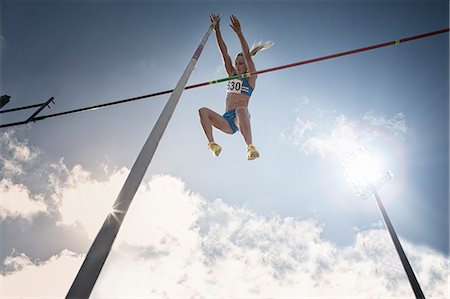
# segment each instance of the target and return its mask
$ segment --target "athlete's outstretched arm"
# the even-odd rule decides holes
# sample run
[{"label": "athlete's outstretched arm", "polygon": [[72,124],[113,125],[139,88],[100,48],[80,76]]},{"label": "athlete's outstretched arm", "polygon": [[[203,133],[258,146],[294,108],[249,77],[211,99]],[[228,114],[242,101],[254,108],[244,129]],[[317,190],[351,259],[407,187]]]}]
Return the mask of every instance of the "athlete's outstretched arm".
[{"label": "athlete's outstretched arm", "polygon": [[215,30],[218,46],[221,52],[225,69],[228,75],[230,76],[234,74],[235,73],[235,69],[234,68],[226,46],[221,35],[220,28],[220,19],[219,15],[210,14],[210,18],[211,22],[217,21],[214,30]]},{"label": "athlete's outstretched arm", "polygon": [[256,70],[247,42],[242,32],[240,23],[238,19],[233,15],[230,18],[231,22],[230,26],[236,33],[241,43],[243,56],[246,63],[248,72],[255,72]]}]

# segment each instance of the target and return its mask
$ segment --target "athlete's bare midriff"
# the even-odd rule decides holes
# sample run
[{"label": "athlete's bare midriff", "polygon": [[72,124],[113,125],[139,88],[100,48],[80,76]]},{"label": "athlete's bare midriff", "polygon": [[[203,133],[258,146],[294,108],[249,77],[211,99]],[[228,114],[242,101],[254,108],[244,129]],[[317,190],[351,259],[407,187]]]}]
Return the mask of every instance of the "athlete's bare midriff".
[{"label": "athlete's bare midriff", "polygon": [[238,108],[236,107],[243,106],[248,107],[248,105],[250,97],[244,94],[237,94],[229,93],[227,94],[226,103],[226,111],[232,110]]}]

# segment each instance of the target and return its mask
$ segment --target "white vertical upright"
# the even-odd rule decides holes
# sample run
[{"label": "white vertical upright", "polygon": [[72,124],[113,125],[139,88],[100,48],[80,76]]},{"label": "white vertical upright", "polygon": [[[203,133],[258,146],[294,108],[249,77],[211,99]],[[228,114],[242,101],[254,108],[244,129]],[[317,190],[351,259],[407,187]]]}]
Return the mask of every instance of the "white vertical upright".
[{"label": "white vertical upright", "polygon": [[150,163],[165,130],[183,91],[199,57],[216,23],[212,23],[208,29],[181,77],[144,145],[135,162],[115,202],[111,213],[107,216],[88,253],[66,297],[67,298],[87,298],[89,297],[109,253],[118,232],[129,207]]}]

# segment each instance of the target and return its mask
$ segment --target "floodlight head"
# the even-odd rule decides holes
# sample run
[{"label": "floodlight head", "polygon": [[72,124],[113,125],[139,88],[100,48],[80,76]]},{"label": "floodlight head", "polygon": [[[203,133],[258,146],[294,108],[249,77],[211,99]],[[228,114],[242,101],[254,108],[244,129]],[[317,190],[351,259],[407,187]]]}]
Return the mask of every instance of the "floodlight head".
[{"label": "floodlight head", "polygon": [[345,177],[352,187],[358,196],[365,198],[371,195],[373,190],[377,190],[392,178],[392,174],[388,171],[384,173],[380,170],[378,163],[366,147],[362,147],[347,158],[343,164]]},{"label": "floodlight head", "polygon": [[2,95],[0,98],[0,108],[1,108],[9,102],[11,97],[7,95]]}]

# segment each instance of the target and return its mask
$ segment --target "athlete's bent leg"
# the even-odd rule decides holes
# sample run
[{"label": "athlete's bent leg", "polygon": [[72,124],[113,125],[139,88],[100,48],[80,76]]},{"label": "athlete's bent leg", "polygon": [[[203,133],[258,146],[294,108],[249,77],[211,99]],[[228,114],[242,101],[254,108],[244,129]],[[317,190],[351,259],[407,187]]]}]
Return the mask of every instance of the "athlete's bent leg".
[{"label": "athlete's bent leg", "polygon": [[231,135],[232,131],[227,121],[219,114],[207,108],[203,107],[203,108],[199,109],[200,121],[209,142],[208,147],[213,153],[217,157],[220,153],[222,148],[217,144],[214,141],[212,130],[212,126],[213,126],[222,131]]},{"label": "athlete's bent leg", "polygon": [[252,139],[251,128],[248,110],[245,106],[239,106],[236,108],[237,124],[237,125],[247,145],[251,144],[252,143]]},{"label": "athlete's bent leg", "polygon": [[259,157],[260,154],[252,143],[252,139],[251,128],[248,110],[247,107],[241,106],[240,106],[236,108],[237,121],[239,129],[244,138],[245,141],[247,145],[247,159],[249,160],[253,160]]}]

